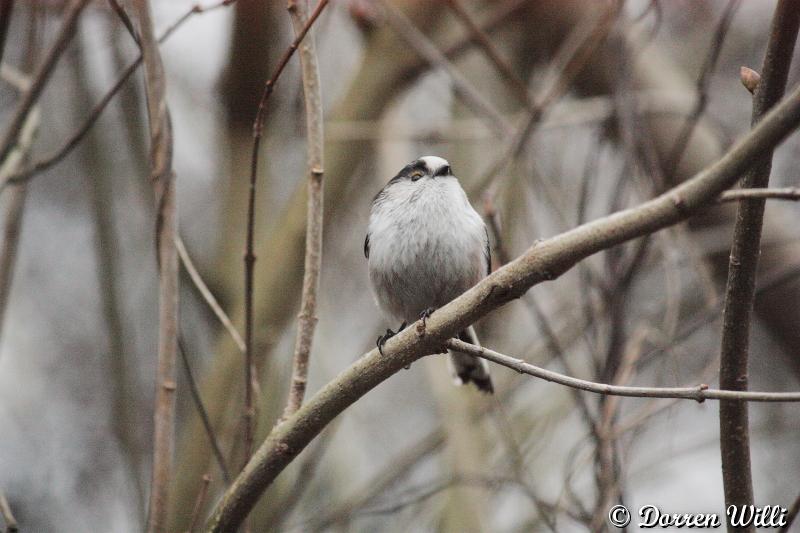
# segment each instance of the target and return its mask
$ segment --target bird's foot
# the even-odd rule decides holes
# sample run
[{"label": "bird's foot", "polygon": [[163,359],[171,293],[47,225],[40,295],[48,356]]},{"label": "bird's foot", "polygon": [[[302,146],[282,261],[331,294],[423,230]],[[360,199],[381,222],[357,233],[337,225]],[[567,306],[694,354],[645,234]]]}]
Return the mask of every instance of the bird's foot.
[{"label": "bird's foot", "polygon": [[376,343],[377,346],[381,355],[383,355],[383,347],[388,340],[398,333],[400,333],[407,325],[405,321],[400,325],[396,333],[392,329],[387,329],[385,334],[378,337]]},{"label": "bird's foot", "polygon": [[417,333],[420,335],[424,335],[426,328],[426,323],[428,318],[434,313],[436,309],[431,306],[420,313],[420,318],[421,322],[417,325]]}]

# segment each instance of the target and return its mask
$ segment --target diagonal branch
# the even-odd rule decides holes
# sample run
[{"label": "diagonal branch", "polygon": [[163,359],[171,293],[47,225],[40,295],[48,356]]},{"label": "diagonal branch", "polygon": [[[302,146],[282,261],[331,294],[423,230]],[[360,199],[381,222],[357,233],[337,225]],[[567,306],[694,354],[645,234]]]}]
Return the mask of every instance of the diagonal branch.
[{"label": "diagonal branch", "polygon": [[468,291],[433,314],[424,324],[420,322],[407,328],[386,343],[383,356],[375,349],[364,355],[325,386],[286,421],[273,430],[217,505],[207,525],[208,532],[234,531],[242,522],[264,491],[283,470],[327,424],[362,396],[401,369],[428,354],[438,351],[447,340],[491,311],[520,296],[537,283],[554,279],[571,268],[579,261],[597,252],[683,221],[700,208],[712,201],[756,161],[763,151],[773,148],[800,125],[800,87],[774,109],[746,136],[734,145],[719,161],[686,182],[649,201],[580,226],[558,236],[535,244],[520,257],[496,271]]},{"label": "diagonal branch", "polygon": [[[750,322],[754,303],[756,274],[758,263],[765,198],[745,200],[739,203],[729,263],[723,318],[720,367],[720,388],[736,391],[743,391],[748,389],[748,361]],[[769,109],[777,103],[784,93],[800,23],[800,0],[780,0],[773,16],[770,37],[759,83],[753,98],[752,124],[759,124]],[[720,441],[723,482],[726,508],[731,505],[744,506],[754,504],[750,454],[748,408],[746,403],[725,401],[720,403]],[[757,157],[742,180],[742,189],[768,187],[771,168],[773,149],[764,149]],[[755,532],[755,527],[751,525],[742,530]],[[729,524],[729,531],[735,529]]]},{"label": "diagonal branch", "polygon": [[58,61],[68,45],[74,34],[78,17],[86,6],[89,0],[73,0],[68,6],[61,26],[55,40],[45,55],[44,59],[31,76],[32,82],[22,95],[20,100],[0,141],[0,162],[4,161],[15,145],[29,113],[47,84]]}]

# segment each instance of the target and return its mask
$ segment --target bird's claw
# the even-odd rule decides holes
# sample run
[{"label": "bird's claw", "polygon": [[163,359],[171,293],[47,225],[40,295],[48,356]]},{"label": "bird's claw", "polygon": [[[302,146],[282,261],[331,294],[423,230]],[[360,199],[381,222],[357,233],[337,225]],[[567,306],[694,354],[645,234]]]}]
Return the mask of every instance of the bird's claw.
[{"label": "bird's claw", "polygon": [[383,351],[383,347],[388,340],[398,333],[400,333],[407,325],[405,321],[399,327],[397,333],[390,329],[387,329],[385,334],[382,335],[377,338],[376,343],[377,346],[381,355],[384,355]]},{"label": "bird's claw", "polygon": [[425,333],[427,320],[434,312],[436,308],[430,307],[421,312],[419,316],[421,321],[417,328],[417,333],[421,335]]}]

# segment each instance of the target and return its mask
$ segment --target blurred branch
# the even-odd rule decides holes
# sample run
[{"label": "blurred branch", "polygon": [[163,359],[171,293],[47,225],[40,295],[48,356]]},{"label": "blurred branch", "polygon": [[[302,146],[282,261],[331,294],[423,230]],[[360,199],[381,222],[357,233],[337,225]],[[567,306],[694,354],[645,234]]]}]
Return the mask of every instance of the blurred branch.
[{"label": "blurred branch", "polygon": [[513,130],[512,126],[506,121],[502,115],[474,86],[452,63],[444,53],[423,33],[416,26],[403,12],[389,1],[385,0],[380,0],[386,16],[386,21],[396,33],[398,37],[405,41],[407,45],[432,66],[440,69],[448,74],[453,85],[454,92],[479,116],[483,117],[486,121],[488,126],[501,138],[510,134]]},{"label": "blurred branch", "polygon": [[159,324],[158,357],[154,413],[153,456],[150,501],[147,524],[148,533],[165,532],[169,497],[169,483],[172,469],[175,431],[175,371],[179,325],[179,290],[178,259],[175,241],[177,226],[177,207],[175,195],[175,182],[172,166],[173,136],[170,116],[166,101],[166,82],[147,0],[134,0],[133,5],[139,24],[140,42],[145,72],[145,85],[150,133],[150,155],[151,177],[157,204],[156,237],[159,277]]},{"label": "blurred branch", "polygon": [[230,475],[217,437],[203,402],[190,362],[182,333],[178,338],[178,347],[181,359],[183,364],[192,398],[196,408],[205,428],[214,455],[223,477],[226,484],[230,482]]},{"label": "blurred branch", "polygon": [[528,115],[521,126],[515,130],[497,156],[478,177],[474,190],[495,189],[494,182],[506,166],[520,154],[531,134],[554,102],[560,98],[585,66],[599,44],[606,36],[620,7],[619,2],[612,2],[610,7],[604,7],[599,14],[593,13],[575,27],[564,41],[553,59],[549,73],[528,111]]},{"label": "blurred branch", "polygon": [[0,64],[4,56],[5,46],[7,40],[9,28],[14,6],[14,0],[0,0]]},{"label": "blurred branch", "polygon": [[8,501],[4,493],[0,490],[0,514],[3,518],[5,523],[5,533],[16,533],[18,530],[18,524],[13,514]]},{"label": "blurred branch", "polygon": [[61,56],[68,46],[74,34],[77,21],[79,16],[89,0],[72,0],[66,8],[63,21],[54,42],[45,54],[44,58],[31,75],[31,85],[23,92],[20,100],[12,114],[10,121],[0,142],[0,162],[4,161],[17,142],[18,137],[24,125],[28,115],[47,84],[54,69]]},{"label": "blurred branch", "polygon": [[233,324],[226,312],[222,308],[216,298],[200,275],[179,234],[175,236],[175,244],[180,260],[190,277],[194,285],[200,293],[202,297],[222,325],[229,334],[231,338],[243,354],[245,351],[245,344],[240,334]]},{"label": "blurred branch", "polygon": [[[318,4],[305,23],[297,32],[296,37],[284,53],[271,77],[266,82],[262,93],[253,127],[253,141],[247,215],[247,238],[244,258],[245,268],[245,378],[245,400],[243,410],[244,463],[249,460],[253,445],[254,422],[255,410],[254,403],[255,379],[255,369],[253,349],[253,292],[254,268],[256,257],[254,252],[255,230],[255,202],[259,155],[264,120],[267,110],[267,102],[273,91],[275,85],[295,51],[328,3],[328,0],[319,0]],[[321,171],[321,166],[311,171]]]},{"label": "blurred branch", "polygon": [[784,188],[757,188],[741,189],[726,191],[718,198],[718,202],[724,202],[737,201],[751,199],[776,199],[797,201],[800,200],[800,188],[796,187],[788,187]]},{"label": "blurred branch", "polygon": [[[38,174],[61,162],[76,147],[98,120],[108,105],[119,92],[131,76],[143,62],[141,53],[138,58],[131,62],[122,72],[109,90],[92,109],[84,121],[66,141],[60,147],[49,154],[19,170],[0,181],[0,191],[4,190],[8,185],[28,181]],[[223,0],[218,3],[204,7],[197,4],[193,6],[166,29],[158,39],[159,44],[164,42],[193,15],[205,13],[230,4],[230,0]],[[13,75],[14,71],[6,72],[7,66],[3,64],[4,76]],[[137,35],[131,35],[138,42]]]},{"label": "blurred branch", "polygon": [[201,487],[194,505],[187,533],[194,533],[200,517],[206,497],[211,478],[208,474],[204,474],[201,481]]},{"label": "blurred branch", "polygon": [[216,507],[207,525],[208,532],[232,531],[243,521],[262,493],[303,448],[332,420],[370,390],[417,359],[438,351],[455,334],[491,311],[520,296],[537,283],[555,279],[583,259],[597,252],[683,221],[734,183],[762,152],[777,145],[800,124],[800,88],[774,109],[724,156],[712,166],[684,183],[649,201],[583,225],[550,239],[537,243],[518,258],[490,275],[456,299],[438,310],[426,322],[418,321],[388,341],[381,356],[376,348],[364,355],[325,386],[284,423],[276,426]]},{"label": "blurred branch", "polygon": [[[309,359],[315,328],[317,322],[316,309],[322,254],[323,212],[323,152],[324,148],[323,127],[324,119],[315,39],[313,35],[307,38],[300,49],[301,70],[306,113],[308,162],[308,207],[304,265],[304,273],[301,305],[298,321],[289,397],[282,418],[286,418],[298,410],[302,403],[306,389]],[[299,36],[305,29],[308,7],[305,0],[290,0],[288,7],[295,33]]]},{"label": "blurred branch", "polygon": [[711,46],[696,84],[697,98],[693,109],[676,138],[675,143],[664,164],[664,173],[668,176],[672,176],[677,167],[696,126],[708,102],[708,91],[711,79],[727,34],[734,16],[740,5],[741,0],[729,0],[713,35]]},{"label": "blurred branch", "polygon": [[512,88],[516,98],[526,107],[531,107],[533,103],[530,97],[527,85],[519,76],[515,74],[513,69],[507,60],[502,55],[485,31],[475,22],[460,0],[447,0],[447,3],[450,8],[463,23],[486,56],[496,69],[508,82]]},{"label": "blurred branch", "polygon": [[[16,261],[20,230],[24,205],[27,192],[26,184],[21,184],[9,189],[7,206],[2,228],[2,243],[0,243],[0,335],[3,328],[4,320],[10,294],[14,268]],[[26,162],[29,153],[39,126],[40,118],[39,107],[35,106],[27,116],[21,131],[15,148],[0,167],[0,181],[6,176],[12,174]]]},{"label": "blurred branch", "polygon": [[[735,391],[746,391],[748,387],[748,358],[750,325],[755,296],[755,283],[759,257],[765,199],[750,199],[739,204],[729,262],[723,317],[720,369],[720,388]],[[775,10],[769,41],[761,73],[761,78],[753,98],[752,122],[755,128],[762,124],[768,111],[779,102],[785,91],[800,22],[800,0],[780,0]],[[745,402],[720,402],[720,440],[723,481],[726,507],[732,505],[740,506],[753,505],[754,501],[750,455],[748,407]],[[768,187],[774,147],[768,147],[756,156],[742,180],[742,188]],[[750,525],[743,530],[755,531],[754,526]],[[729,524],[729,531],[735,529]]]},{"label": "blurred branch", "polygon": [[778,533],[788,533],[790,530],[793,523],[797,517],[800,512],[800,493],[793,502],[789,508],[787,514],[785,518],[786,522],[784,526],[782,526]]},{"label": "blurred branch", "polygon": [[603,395],[646,398],[670,398],[694,400],[701,403],[707,400],[731,400],[749,402],[800,402],[800,392],[761,392],[712,389],[704,384],[691,387],[640,387],[612,385],[584,380],[541,368],[530,364],[521,359],[514,358],[489,349],[469,344],[454,338],[444,342],[448,348],[462,350],[470,355],[483,358],[521,373],[572,388]]}]

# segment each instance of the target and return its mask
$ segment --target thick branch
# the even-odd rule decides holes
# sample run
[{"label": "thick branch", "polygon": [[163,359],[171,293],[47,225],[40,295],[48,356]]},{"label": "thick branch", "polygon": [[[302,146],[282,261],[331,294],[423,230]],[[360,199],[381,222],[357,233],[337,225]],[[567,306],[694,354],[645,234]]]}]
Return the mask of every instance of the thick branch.
[{"label": "thick branch", "polygon": [[543,281],[554,279],[583,259],[597,252],[680,222],[731,186],[762,152],[775,146],[800,124],[800,88],[776,108],[743,139],[734,145],[722,159],[693,178],[659,196],[636,207],[615,213],[536,244],[515,260],[499,269],[468,291],[433,314],[424,325],[418,322],[389,340],[381,356],[376,349],[366,354],[324,387],[288,420],[274,429],[218,504],[207,526],[209,532],[233,531],[240,524],[263,492],[275,478],[330,421],[367,392],[412,362],[439,349],[450,338],[491,311],[520,296],[531,287]]},{"label": "thick branch", "polygon": [[[723,320],[720,367],[720,388],[735,391],[743,391],[748,389],[748,361],[750,322],[754,303],[756,273],[758,264],[765,199],[742,200],[739,204],[729,262]],[[752,124],[758,124],[770,108],[778,102],[784,93],[800,22],[800,0],[781,0],[777,5],[772,24],[770,37],[759,83],[754,96]],[[754,504],[749,437],[748,406],[744,402],[722,401],[720,405],[720,439],[722,471],[726,507],[732,505],[742,506]],[[742,181],[742,189],[768,187],[773,149],[767,148],[757,155]],[[755,527],[751,525],[744,531],[755,531]],[[729,531],[735,530],[729,525]]]},{"label": "thick branch", "polygon": [[[323,151],[324,145],[322,100],[315,41],[313,35],[306,38],[300,49],[301,66],[306,115],[308,154],[308,202],[303,284],[301,305],[298,322],[293,363],[293,368],[288,401],[283,414],[284,419],[299,409],[305,395],[308,372],[308,365],[315,327],[317,323],[316,306],[322,255],[323,213]],[[305,0],[294,0],[288,5],[295,33],[299,36],[306,23],[308,9]]]}]

